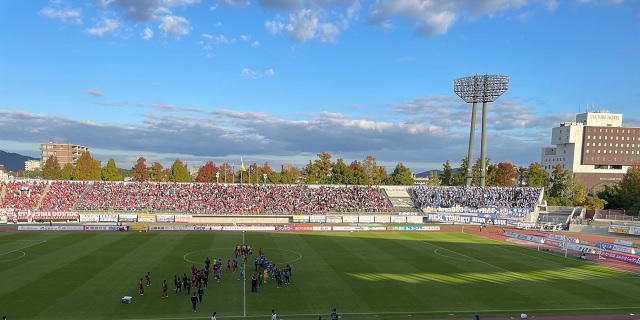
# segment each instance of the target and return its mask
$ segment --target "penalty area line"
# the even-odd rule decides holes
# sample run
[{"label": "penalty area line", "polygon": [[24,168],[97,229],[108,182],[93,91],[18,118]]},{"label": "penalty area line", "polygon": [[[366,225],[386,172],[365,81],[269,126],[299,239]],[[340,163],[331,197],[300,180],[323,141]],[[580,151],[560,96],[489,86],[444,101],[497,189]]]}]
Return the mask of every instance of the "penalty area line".
[{"label": "penalty area line", "polygon": [[0,256],[1,257],[8,254],[15,252],[18,252],[30,247],[41,244],[45,242],[47,242],[47,240],[22,240],[25,241],[39,241],[39,242],[22,247],[5,253],[1,253]]}]

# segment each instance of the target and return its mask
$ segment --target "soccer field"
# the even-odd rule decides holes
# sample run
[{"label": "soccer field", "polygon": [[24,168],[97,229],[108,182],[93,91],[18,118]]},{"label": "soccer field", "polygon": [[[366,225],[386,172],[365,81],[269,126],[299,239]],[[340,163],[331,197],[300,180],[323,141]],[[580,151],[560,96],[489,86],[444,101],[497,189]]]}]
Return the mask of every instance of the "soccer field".
[{"label": "soccer field", "polygon": [[[637,312],[640,293],[640,276],[553,254],[513,246],[464,233],[426,232],[294,233],[164,232],[146,233],[130,232],[62,233],[0,232],[0,266],[3,284],[0,288],[0,314],[15,319],[208,319],[213,311],[218,312],[218,319],[269,319],[273,308],[283,320],[328,318],[331,309],[336,307],[342,319],[472,318],[476,314],[487,316],[511,316],[524,312],[538,315],[561,314],[602,314]],[[247,281],[238,280],[238,274],[223,272],[221,283],[212,280],[196,313],[192,312],[189,298],[185,291],[177,294],[172,292],[174,275],[189,274],[192,263],[202,268],[205,258],[233,259],[233,249],[244,239],[244,243],[253,246],[255,255],[260,247],[280,268],[289,262],[292,266],[291,283],[279,289],[271,279],[256,293],[251,292],[250,277],[255,274],[252,258],[247,269]],[[138,282],[149,270],[152,283],[143,296],[138,295]],[[169,298],[161,299],[161,283],[164,278],[169,284]],[[133,297],[131,304],[120,303],[125,294]]]}]

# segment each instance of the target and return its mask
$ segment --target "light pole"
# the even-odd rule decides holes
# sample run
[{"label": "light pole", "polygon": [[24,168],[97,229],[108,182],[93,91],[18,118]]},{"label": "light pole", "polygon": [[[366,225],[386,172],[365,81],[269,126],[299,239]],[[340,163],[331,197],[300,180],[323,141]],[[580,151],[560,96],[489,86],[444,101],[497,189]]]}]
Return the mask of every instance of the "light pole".
[{"label": "light pole", "polygon": [[216,180],[216,184],[220,183],[219,182],[219,177],[220,173],[218,172],[215,173]]},{"label": "light pole", "polygon": [[267,174],[265,173],[263,173],[263,184],[266,184],[266,180]]},{"label": "light pole", "polygon": [[454,80],[454,92],[467,103],[473,103],[467,164],[466,186],[470,186],[472,178],[471,173],[475,127],[475,120],[476,106],[478,102],[483,102],[482,113],[480,173],[480,186],[484,188],[485,184],[486,164],[485,165],[486,152],[486,124],[487,102],[493,102],[508,89],[509,76],[500,75],[490,75],[486,74],[482,76],[477,75],[460,78]]}]

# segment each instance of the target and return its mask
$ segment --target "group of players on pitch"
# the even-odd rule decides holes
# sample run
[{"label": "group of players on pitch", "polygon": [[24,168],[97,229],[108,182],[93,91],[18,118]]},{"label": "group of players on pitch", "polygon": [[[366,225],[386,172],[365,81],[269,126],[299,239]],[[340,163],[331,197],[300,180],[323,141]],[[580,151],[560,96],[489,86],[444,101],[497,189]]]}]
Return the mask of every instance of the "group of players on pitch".
[{"label": "group of players on pitch", "polygon": [[[204,289],[208,287],[210,275],[219,283],[222,275],[223,260],[215,258],[211,261],[209,257],[206,257],[203,269],[199,269],[194,265],[191,266],[191,277],[189,278],[185,272],[182,277],[174,274],[174,287],[173,289],[176,294],[182,292],[183,289],[187,291],[187,295],[191,295],[191,288],[195,288],[191,300],[193,307],[193,312],[196,312],[196,307],[197,303],[202,303],[204,293]],[[273,261],[268,259],[265,253],[260,247],[257,257],[254,257],[254,264],[257,275],[252,276],[252,292],[257,292],[258,288],[263,286],[269,278],[274,278],[277,288],[281,288],[283,283],[288,284],[291,276],[291,265],[287,263],[286,267],[279,269]],[[234,260],[227,260],[225,271],[233,273],[238,272],[237,280],[246,280],[245,275],[245,266],[250,256],[254,256],[251,246],[237,244],[234,250]],[[139,293],[142,297],[145,292],[145,286],[151,286],[151,280],[150,272],[146,273],[144,280],[141,277],[138,283],[139,287]],[[168,297],[168,285],[166,280],[162,281],[162,298]],[[242,262],[238,263],[239,256]]]}]

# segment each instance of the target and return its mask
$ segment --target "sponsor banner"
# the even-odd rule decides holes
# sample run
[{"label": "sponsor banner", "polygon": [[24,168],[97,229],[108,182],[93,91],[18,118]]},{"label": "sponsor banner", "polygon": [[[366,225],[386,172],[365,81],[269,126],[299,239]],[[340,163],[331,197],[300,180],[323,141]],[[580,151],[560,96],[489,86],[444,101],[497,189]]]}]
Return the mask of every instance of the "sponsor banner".
[{"label": "sponsor banner", "polygon": [[22,220],[26,219],[27,220],[76,220],[80,218],[80,214],[77,212],[35,212],[27,211],[25,212],[17,212],[18,219]]},{"label": "sponsor banner", "polygon": [[149,230],[152,231],[185,231],[189,230],[189,227],[185,226],[149,226]]},{"label": "sponsor banner", "polygon": [[607,250],[611,250],[630,254],[635,254],[635,250],[632,248],[616,245],[611,244],[607,243],[597,242],[596,243],[595,247],[600,248]]},{"label": "sponsor banner", "polygon": [[450,215],[446,214],[442,215],[438,214],[428,214],[429,221],[442,222],[455,222],[467,224],[483,224],[506,225],[508,220],[502,219],[494,219],[489,217],[485,217],[464,215]]},{"label": "sponsor banner", "polygon": [[343,221],[342,216],[327,216],[326,222],[329,223],[343,223]]},{"label": "sponsor banner", "polygon": [[596,251],[596,253],[603,257],[614,259],[620,261],[637,264],[640,264],[639,258],[622,254],[601,249]]},{"label": "sponsor banner", "polygon": [[568,237],[561,235],[549,233],[541,232],[537,232],[536,235],[549,239],[553,240],[560,241],[560,242],[565,241],[573,243],[580,243],[580,240],[576,238]]},{"label": "sponsor banner", "polygon": [[406,223],[407,221],[407,217],[403,216],[396,215],[392,215],[391,217],[390,215],[390,222],[393,223]]},{"label": "sponsor banner", "polygon": [[99,221],[102,222],[117,222],[118,220],[118,215],[112,214],[100,214],[99,217]]},{"label": "sponsor banner", "polygon": [[326,216],[322,215],[313,215],[309,216],[309,222],[312,223],[325,223],[326,221]]},{"label": "sponsor banner", "polygon": [[375,222],[378,223],[390,223],[391,221],[391,217],[387,215],[383,216],[375,216]]},{"label": "sponsor banner", "polygon": [[358,222],[361,223],[374,223],[375,221],[375,216],[367,215],[362,215],[358,217]]},{"label": "sponsor banner", "polygon": [[640,235],[640,227],[635,226],[631,226],[630,228],[629,226],[629,234],[636,235]]},{"label": "sponsor banner", "polygon": [[175,215],[175,222],[188,223],[190,223],[192,220],[192,215],[188,214],[178,214],[180,215]]},{"label": "sponsor banner", "polygon": [[580,240],[579,243],[585,245],[591,246],[595,246],[595,242],[593,242],[585,240]]},{"label": "sponsor banner", "polygon": [[129,226],[128,230],[133,231],[145,231],[149,230],[149,227],[147,226]]},{"label": "sponsor banner", "polygon": [[84,226],[84,230],[87,231],[126,231],[127,229],[126,227],[120,226]]},{"label": "sponsor banner", "polygon": [[278,225],[280,226],[276,226],[276,231],[293,231],[295,230],[295,226],[289,225]]},{"label": "sponsor banner", "polygon": [[152,214],[138,214],[137,218],[138,222],[156,222],[156,216]]},{"label": "sponsor banner", "polygon": [[156,215],[156,222],[175,222],[175,216],[173,215],[160,214]]},{"label": "sponsor banner", "polygon": [[386,231],[386,227],[384,226],[367,226],[360,229],[363,231]]},{"label": "sponsor banner", "polygon": [[358,223],[358,216],[356,215],[346,215],[341,217],[344,223]]},{"label": "sponsor banner", "polygon": [[194,225],[190,226],[186,226],[187,230],[192,231],[219,231],[223,230],[223,227],[221,226],[215,226],[197,225]]},{"label": "sponsor banner", "polygon": [[85,227],[81,226],[48,226],[44,225],[38,226],[30,225],[24,226],[20,225],[22,226],[18,226],[18,230],[21,231],[83,231]]},{"label": "sponsor banner", "polygon": [[610,225],[608,228],[608,232],[610,233],[629,234],[629,228],[628,226],[614,225]]},{"label": "sponsor banner", "polygon": [[528,241],[538,243],[544,243],[544,239],[540,237],[536,236],[532,236],[519,234],[511,232],[505,232],[504,235],[508,237],[516,238],[520,240]]},{"label": "sponsor banner", "polygon": [[396,226],[392,227],[392,230],[397,231],[439,231],[441,227],[437,226],[407,226],[395,227]]},{"label": "sponsor banner", "polygon": [[312,230],[315,231],[331,231],[332,229],[331,227],[327,226],[314,226]]},{"label": "sponsor banner", "polygon": [[546,239],[545,242],[546,245],[554,247],[561,247],[561,242],[554,240],[552,240]]},{"label": "sponsor banner", "polygon": [[124,222],[136,222],[137,220],[137,214],[119,214],[118,217],[119,221]]},{"label": "sponsor banner", "polygon": [[423,216],[407,216],[406,219],[406,223],[423,223]]},{"label": "sponsor banner", "polygon": [[294,231],[312,231],[313,229],[313,227],[311,226],[295,226],[294,229]]},{"label": "sponsor banner", "polygon": [[229,231],[274,231],[276,227],[272,226],[223,226],[222,230]]},{"label": "sponsor banner", "polygon": [[309,222],[309,216],[307,215],[294,215],[292,218],[293,222],[296,223],[305,223]]},{"label": "sponsor banner", "polygon": [[411,216],[415,216],[420,215],[423,213],[419,212],[399,212],[398,215]]},{"label": "sponsor banner", "polygon": [[360,229],[359,227],[345,226],[334,226],[333,229],[335,231],[359,231]]},{"label": "sponsor banner", "polygon": [[81,214],[79,218],[79,222],[99,222],[99,215],[97,214]]},{"label": "sponsor banner", "polygon": [[564,249],[570,250],[587,253],[596,253],[596,250],[590,247],[578,244],[568,243],[564,242],[562,243],[561,243],[560,247]]},{"label": "sponsor banner", "polygon": [[630,247],[634,247],[633,246],[634,243],[630,241],[618,239],[615,239],[614,242],[614,244]]},{"label": "sponsor banner", "polygon": [[[508,225],[508,220],[506,219],[493,219],[492,221],[493,225],[500,226],[504,226]],[[491,219],[490,222],[491,224]]]}]

